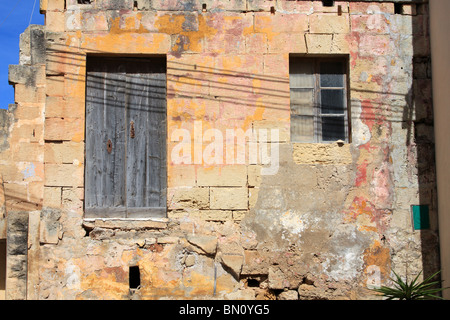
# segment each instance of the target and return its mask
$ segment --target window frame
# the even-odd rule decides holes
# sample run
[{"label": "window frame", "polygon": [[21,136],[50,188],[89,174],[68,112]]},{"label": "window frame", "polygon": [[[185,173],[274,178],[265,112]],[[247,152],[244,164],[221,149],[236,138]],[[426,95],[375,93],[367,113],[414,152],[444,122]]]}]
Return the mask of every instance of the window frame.
[{"label": "window frame", "polygon": [[[317,56],[305,56],[291,55],[289,58],[289,66],[299,60],[310,61],[312,68],[312,74],[314,78],[314,87],[310,89],[314,90],[313,99],[313,110],[312,114],[313,120],[313,136],[311,141],[299,141],[293,140],[292,129],[291,125],[291,143],[312,143],[329,144],[334,143],[338,140],[333,141],[329,140],[323,140],[323,132],[322,128],[323,118],[342,117],[344,120],[344,129],[345,139],[342,140],[346,143],[351,143],[351,122],[349,118],[350,110],[348,83],[349,79],[348,62],[349,60],[347,56],[335,56],[331,57]],[[337,62],[342,64],[343,87],[321,87],[321,79],[320,64],[324,62]],[[323,113],[322,111],[321,90],[343,90],[343,113]],[[309,89],[307,88],[291,87],[291,81],[289,81],[290,109],[291,124],[292,124],[292,118],[296,116],[301,117],[305,115],[297,115],[293,114],[292,93],[293,90]],[[289,69],[289,79],[291,79],[293,73]]]}]

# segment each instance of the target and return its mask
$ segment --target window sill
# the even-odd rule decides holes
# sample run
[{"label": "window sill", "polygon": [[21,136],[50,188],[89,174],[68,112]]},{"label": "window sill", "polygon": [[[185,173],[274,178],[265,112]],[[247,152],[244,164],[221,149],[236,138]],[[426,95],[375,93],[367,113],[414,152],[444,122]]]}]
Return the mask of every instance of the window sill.
[{"label": "window sill", "polygon": [[154,230],[167,229],[169,220],[168,218],[158,218],[152,217],[154,218],[83,218],[83,226],[90,229],[97,228],[111,229],[132,230]]}]

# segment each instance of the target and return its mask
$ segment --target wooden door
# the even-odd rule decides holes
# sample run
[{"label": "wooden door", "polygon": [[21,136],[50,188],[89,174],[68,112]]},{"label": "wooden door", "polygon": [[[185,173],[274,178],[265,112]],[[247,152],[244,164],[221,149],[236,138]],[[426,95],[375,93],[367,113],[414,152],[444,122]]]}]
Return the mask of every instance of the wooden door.
[{"label": "wooden door", "polygon": [[164,58],[127,58],[89,57],[87,67],[86,92],[86,149],[85,182],[85,217],[133,217],[166,216],[166,207],[167,170],[166,165],[166,66]]}]

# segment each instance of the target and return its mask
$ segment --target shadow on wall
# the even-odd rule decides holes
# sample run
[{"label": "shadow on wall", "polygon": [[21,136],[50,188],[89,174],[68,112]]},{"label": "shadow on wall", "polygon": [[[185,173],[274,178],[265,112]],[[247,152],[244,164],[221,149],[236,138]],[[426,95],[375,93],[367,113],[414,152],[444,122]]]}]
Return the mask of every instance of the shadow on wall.
[{"label": "shadow on wall", "polygon": [[[418,205],[425,206],[425,210],[420,213],[422,221],[426,222],[424,230],[418,230],[413,232],[420,232],[423,272],[424,279],[428,277],[440,270],[438,211],[437,200],[437,189],[435,156],[434,123],[432,92],[431,58],[430,45],[430,36],[429,31],[430,25],[428,3],[424,4],[416,4],[416,10],[418,15],[414,16],[412,21],[413,39],[413,84],[408,99],[410,110],[415,110],[414,130],[415,144],[417,155],[418,171],[419,203],[413,205]],[[405,123],[411,125],[411,118],[406,116]],[[428,211],[429,226],[427,229],[427,212]],[[422,12],[427,14],[420,15]]]},{"label": "shadow on wall", "polygon": [[[167,95],[171,98],[177,97],[191,99],[200,98],[206,101],[216,101],[244,107],[253,110],[262,107],[266,109],[284,111],[289,114],[289,101],[290,95],[288,78],[268,75],[261,73],[251,73],[246,71],[247,66],[243,66],[240,71],[215,67],[208,67],[176,61],[167,61]],[[77,53],[65,45],[57,44],[52,44],[52,49],[47,49],[47,61],[57,68],[47,70],[48,77],[61,77],[61,71],[58,66],[67,65],[71,67],[86,67],[86,54]],[[382,120],[401,123],[413,115],[411,108],[395,108],[387,109],[385,103],[375,102],[364,108],[368,111],[361,115],[361,120],[374,121]],[[397,99],[409,99],[410,95],[389,90],[381,91],[375,91],[351,88],[351,92],[357,92],[377,94],[393,97]],[[85,75],[68,72],[64,72],[64,80],[85,82]],[[132,59],[143,55],[120,55],[116,56]],[[95,51],[95,55],[111,56],[109,52]],[[115,81],[120,88],[126,88],[127,82]],[[257,61],[249,61],[255,63],[250,67],[264,67]],[[208,90],[198,92],[197,88],[208,88]],[[68,63],[62,61],[78,61],[78,63]],[[109,104],[106,98],[106,107],[115,105]],[[54,82],[62,82],[63,80],[55,79]],[[140,85],[133,82],[131,77],[131,84]],[[252,83],[258,82],[257,87]],[[152,57],[147,54],[143,57]]]}]

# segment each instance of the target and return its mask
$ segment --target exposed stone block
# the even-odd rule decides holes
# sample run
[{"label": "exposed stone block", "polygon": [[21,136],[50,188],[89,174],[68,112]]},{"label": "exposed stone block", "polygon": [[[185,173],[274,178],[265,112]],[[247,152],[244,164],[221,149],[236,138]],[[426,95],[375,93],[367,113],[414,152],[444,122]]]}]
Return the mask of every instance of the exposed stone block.
[{"label": "exposed stone block", "polygon": [[197,10],[199,9],[197,1],[183,1],[183,2],[171,0],[167,1],[163,0],[152,0],[151,5],[154,10],[163,11],[192,11]]},{"label": "exposed stone block", "polygon": [[349,10],[350,14],[375,14],[386,13],[393,14],[394,12],[394,4],[392,1],[391,3],[385,2],[358,2],[352,1],[348,3],[349,5]]},{"label": "exposed stone block", "polygon": [[[76,81],[83,83],[82,78],[76,77],[75,75],[79,74],[85,60],[83,55],[79,54],[77,48],[73,48],[64,43],[57,43],[62,39],[56,39],[51,44],[47,37],[47,43],[46,68],[46,72],[47,76],[61,76],[65,74],[69,74],[70,78]],[[61,33],[54,33],[55,36]],[[62,32],[61,35],[65,35]]]},{"label": "exposed stone block", "polygon": [[61,143],[45,143],[45,157],[44,159],[45,163],[54,163],[58,164],[67,163],[78,165],[84,162],[84,143],[78,142],[65,141]]},{"label": "exposed stone block", "polygon": [[205,81],[200,78],[195,78],[190,75],[181,76],[171,77],[168,86],[168,94],[173,95],[177,95],[186,96],[192,98],[204,96],[208,96],[209,94],[210,86],[208,81]]},{"label": "exposed stone block", "polygon": [[298,300],[299,296],[298,292],[294,290],[286,290],[288,291],[284,291],[278,295],[277,300]]},{"label": "exposed stone block", "polygon": [[34,286],[34,284],[39,282],[39,269],[41,265],[39,257],[40,248],[39,241],[40,215],[40,211],[33,211],[29,213],[28,232],[28,246],[27,269],[27,300],[37,300],[39,295],[39,290],[38,286]]},{"label": "exposed stone block", "polygon": [[348,35],[344,34],[334,34],[332,42],[331,53],[336,54],[346,54],[350,53],[350,44],[348,39]]},{"label": "exposed stone block", "polygon": [[37,124],[42,123],[42,119],[43,109],[44,104],[24,103],[19,103],[15,112],[15,115],[16,119],[19,119],[24,122],[27,121],[33,122]]},{"label": "exposed stone block", "polygon": [[216,253],[218,240],[216,236],[198,235],[187,235],[186,239],[187,239],[188,242],[196,247],[200,248],[203,252],[210,255],[214,255]]},{"label": "exposed stone block", "polygon": [[125,9],[132,10],[133,8],[133,0],[97,0],[96,2],[96,6],[97,8],[101,8],[104,10],[118,10]]},{"label": "exposed stone block", "polygon": [[[381,56],[386,55],[390,48],[390,35],[379,35],[363,34],[360,39],[359,46],[359,54],[362,56]],[[409,40],[404,39],[407,41]]]},{"label": "exposed stone block", "polygon": [[[275,89],[277,84],[285,88],[289,86],[288,78],[289,74],[289,58],[288,54],[284,53],[282,54],[268,54],[263,56],[264,60],[264,75],[269,75],[275,77],[270,79],[273,83],[271,84],[270,88]],[[286,92],[285,90],[282,91]],[[283,80],[286,79],[286,81]]]},{"label": "exposed stone block", "polygon": [[[230,99],[242,98],[243,99],[248,99],[251,94],[253,81],[252,77],[245,75],[222,75],[215,80],[213,85],[211,85],[210,92],[211,95],[225,100]],[[223,115],[222,119],[227,116]]]},{"label": "exposed stone block", "polygon": [[62,98],[64,97],[59,97],[47,96],[46,99],[45,112],[45,116],[49,118],[55,117],[56,118],[65,118],[69,116],[70,114],[68,111],[66,107],[66,101]]},{"label": "exposed stone block", "polygon": [[42,181],[32,181],[28,183],[27,191],[28,201],[31,203],[36,205],[36,210],[40,209],[42,207],[43,195],[43,191],[44,189]]},{"label": "exposed stone block", "polygon": [[257,188],[249,188],[249,209],[251,209],[255,207],[258,200],[259,191],[259,187],[255,187]]},{"label": "exposed stone block", "polygon": [[246,10],[247,8],[247,1],[243,0],[233,0],[229,1],[215,0],[206,0],[208,1],[199,0],[200,4],[206,3],[207,5],[207,11],[218,12],[222,10],[233,11],[237,11],[241,12]]},{"label": "exposed stone block", "polygon": [[282,33],[298,34],[302,34],[308,31],[308,16],[305,14],[288,14],[278,13],[274,15],[269,12],[262,13],[255,13],[255,17],[254,30],[257,33],[266,33],[270,42],[271,41]]},{"label": "exposed stone block", "polygon": [[26,284],[27,262],[27,255],[14,255],[8,257],[7,261],[6,288],[6,300],[26,300],[26,291],[27,289]]},{"label": "exposed stone block", "polygon": [[108,11],[87,11],[83,12],[77,11],[72,11],[69,16],[66,12],[66,28],[76,30],[80,29],[86,31],[108,31],[110,28]]},{"label": "exposed stone block", "polygon": [[232,219],[233,217],[233,212],[228,210],[201,210],[199,213],[201,219],[205,220],[206,221],[228,221]]},{"label": "exposed stone block", "polygon": [[269,288],[278,290],[283,289],[289,287],[289,283],[284,274],[278,267],[269,267],[268,277],[269,287]]},{"label": "exposed stone block", "polygon": [[308,53],[329,53],[331,52],[332,40],[333,35],[331,34],[306,34],[305,37],[306,37],[306,41],[307,49]]},{"label": "exposed stone block", "polygon": [[186,267],[190,267],[194,265],[195,263],[195,256],[193,255],[189,255],[187,256],[186,256],[184,260],[184,265],[185,263]]},{"label": "exposed stone block", "polygon": [[43,146],[38,143],[34,143],[24,142],[25,143],[20,143],[14,148],[14,152],[13,157],[14,161],[40,161],[42,158]]},{"label": "exposed stone block", "polygon": [[48,141],[56,141],[71,140],[75,142],[81,142],[84,138],[84,123],[83,119],[64,118],[45,118],[45,134],[44,138]]},{"label": "exposed stone block", "polygon": [[417,9],[416,4],[410,4],[404,3],[403,5],[402,3],[403,10],[403,14],[406,15],[417,15]]},{"label": "exposed stone block", "polygon": [[10,65],[9,70],[8,79],[10,84],[18,84],[16,83],[24,84],[27,86],[32,87],[36,86],[36,80],[38,76],[38,72],[42,71],[42,69],[38,67],[23,65]]},{"label": "exposed stone block", "polygon": [[152,0],[150,5],[147,0],[143,0],[141,5],[143,9],[146,7],[147,11],[151,4],[151,9],[165,11],[183,11],[187,12],[198,11],[203,12],[203,4],[206,4],[205,12],[219,12],[223,10],[230,11],[246,11],[246,1],[244,0],[218,1],[220,0],[192,0],[188,1],[166,0]]},{"label": "exposed stone block", "polygon": [[45,186],[53,186],[82,187],[84,178],[84,171],[82,166],[70,164],[45,164]]},{"label": "exposed stone block", "polygon": [[239,210],[248,209],[248,188],[224,188],[216,187],[210,189],[210,205],[211,209]]},{"label": "exposed stone block", "polygon": [[[23,184],[15,183],[4,183],[3,188],[4,186],[5,198],[7,203],[10,202],[26,202],[28,197],[27,196],[28,192],[27,191],[27,185],[22,183]],[[8,209],[7,207],[7,211],[8,213]]]},{"label": "exposed stone block", "polygon": [[167,220],[160,221],[146,220],[132,220],[128,219],[118,220],[109,220],[95,219],[95,222],[86,221],[85,224],[92,228],[105,229],[103,230],[109,229],[108,230],[112,229],[129,230],[152,230],[167,229]]},{"label": "exposed stone block", "polygon": [[46,14],[46,27],[48,31],[55,32],[63,32],[65,29],[65,22],[64,13],[62,12],[48,11]]},{"label": "exposed stone block", "polygon": [[31,122],[29,121],[26,122],[20,125],[20,127],[16,127],[14,133],[11,137],[11,143],[14,143],[19,141],[24,142],[28,141],[31,142],[39,142],[43,141],[43,127],[41,123],[34,123],[28,124]]},{"label": "exposed stone block", "polygon": [[276,1],[276,10],[278,11],[292,13],[296,13],[311,14],[313,11],[313,1]]},{"label": "exposed stone block", "polygon": [[293,144],[293,154],[294,160],[297,164],[306,163],[313,164],[311,163],[332,164],[348,164],[352,163],[351,145],[347,144],[340,147],[337,143],[333,144],[297,144]]},{"label": "exposed stone block", "polygon": [[261,173],[261,166],[259,165],[251,165],[247,167],[248,173],[248,186],[251,187],[259,187],[261,183],[262,178]]},{"label": "exposed stone block", "polygon": [[268,274],[268,270],[270,262],[269,259],[265,258],[259,251],[255,250],[244,250],[244,256],[245,260],[242,268],[242,275],[261,275]]},{"label": "exposed stone block", "polygon": [[221,262],[224,266],[230,270],[233,276],[238,280],[241,273],[244,260],[244,258],[242,255],[228,254],[221,254]]},{"label": "exposed stone block", "polygon": [[28,217],[28,212],[8,212],[7,220],[8,222],[8,234],[7,251],[8,255],[26,255],[28,246],[27,245],[27,239]]},{"label": "exposed stone block", "polygon": [[208,168],[200,167],[197,170],[197,184],[200,186],[246,186],[247,182],[247,167],[244,165],[224,165],[226,166]]},{"label": "exposed stone block", "polygon": [[79,211],[83,210],[83,207],[84,189],[82,188],[73,187],[69,188],[66,187],[62,188],[62,204],[63,208],[71,210]]},{"label": "exposed stone block", "polygon": [[246,53],[255,54],[259,54],[268,52],[267,51],[267,35],[263,33],[251,33],[246,37],[245,41],[246,49]]},{"label": "exposed stone block", "polygon": [[65,91],[64,87],[65,83],[64,78],[63,76],[53,76],[51,77],[47,77],[46,88],[46,95],[49,96],[60,96],[60,97],[64,96]]},{"label": "exposed stone block", "polygon": [[28,86],[24,84],[17,83],[14,87],[15,89],[15,102],[18,103],[44,103],[45,101],[45,88],[39,87],[34,87]]},{"label": "exposed stone block", "polygon": [[232,213],[233,217],[233,221],[238,222],[239,222],[245,218],[245,216],[248,212],[248,210],[233,210]]},{"label": "exposed stone block", "polygon": [[27,259],[28,241],[28,212],[20,211],[8,211],[7,224],[7,254],[6,277],[6,298],[13,300],[22,300],[26,299]]},{"label": "exposed stone block", "polygon": [[253,121],[253,129],[256,134],[258,142],[286,142],[290,141],[290,127],[287,125],[279,121],[265,120],[260,121]]},{"label": "exposed stone block", "polygon": [[181,187],[176,188],[168,188],[169,209],[185,209],[190,208],[205,209],[209,208],[209,188],[187,187]]},{"label": "exposed stone block", "polygon": [[[392,23],[394,18],[395,19],[402,16],[393,16],[390,21],[386,19],[383,15],[351,15],[350,18],[351,24],[351,28],[352,32],[360,32],[369,33],[386,34],[391,33],[398,27],[398,23]],[[411,27],[411,24],[405,24],[408,25]]]},{"label": "exposed stone block", "polygon": [[[0,219],[2,219],[6,217],[5,204],[5,198],[4,181],[3,175],[0,175]],[[0,236],[0,238],[4,238],[2,237]],[[0,234],[2,234],[1,231]]]},{"label": "exposed stone block", "polygon": [[26,29],[21,35],[20,33],[19,50],[19,64],[22,65],[31,65],[31,51],[30,38],[30,34],[29,29]]},{"label": "exposed stone block", "polygon": [[44,26],[38,25],[32,25],[28,28],[31,28],[30,33],[30,41],[31,63],[32,65],[45,64],[46,47],[45,40],[45,31]]},{"label": "exposed stone block", "polygon": [[244,289],[231,292],[232,293],[225,294],[225,299],[228,300],[255,300],[256,297],[255,292],[255,291],[250,288],[246,289]]},{"label": "exposed stone block", "polygon": [[196,173],[195,166],[191,165],[180,165],[176,166],[168,166],[168,187],[191,187],[196,186]]},{"label": "exposed stone block", "polygon": [[157,239],[157,243],[164,244],[174,244],[179,243],[180,240],[179,237],[170,236],[167,236],[163,237],[158,237]]},{"label": "exposed stone block", "polygon": [[61,206],[61,200],[62,194],[61,187],[44,187],[44,192],[43,205],[44,207],[55,208],[60,208]]},{"label": "exposed stone block", "polygon": [[46,10],[49,11],[63,11],[64,9],[66,0],[47,0],[47,5]]},{"label": "exposed stone block", "polygon": [[310,25],[310,33],[330,34],[349,33],[349,15],[344,15],[340,16],[334,15],[326,15],[320,14],[322,15],[313,15],[309,17]]},{"label": "exposed stone block", "polygon": [[[48,7],[48,0],[40,0],[40,11],[41,13],[45,13]],[[70,1],[72,0],[67,0]]]},{"label": "exposed stone block", "polygon": [[40,217],[41,222],[40,229],[40,243],[45,244],[57,244],[62,236],[61,231],[62,233],[62,227],[59,221],[61,218],[61,211],[57,209],[43,208],[41,212],[41,219]]},{"label": "exposed stone block", "polygon": [[272,40],[268,42],[268,53],[285,53],[287,52],[292,53],[306,53],[306,46],[305,41],[304,34],[288,33],[281,33],[275,36],[274,36]]},{"label": "exposed stone block", "polygon": [[277,1],[271,0],[248,0],[246,1],[242,1],[247,3],[247,10],[252,11],[270,11],[270,7],[275,6],[276,2]]}]

